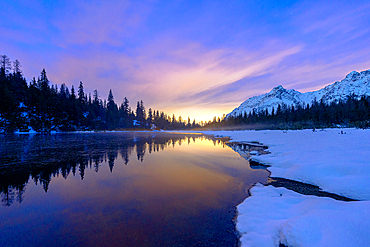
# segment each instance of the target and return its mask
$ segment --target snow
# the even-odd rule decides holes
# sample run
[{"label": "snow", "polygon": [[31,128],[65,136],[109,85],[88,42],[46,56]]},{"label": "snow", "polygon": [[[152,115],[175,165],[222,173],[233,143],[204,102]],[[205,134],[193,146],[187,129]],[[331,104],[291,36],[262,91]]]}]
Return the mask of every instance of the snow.
[{"label": "snow", "polygon": [[140,121],[137,120],[133,120],[133,126],[140,126]]},{"label": "snow", "polygon": [[289,246],[370,246],[370,237],[369,233],[370,225],[370,201],[348,202],[339,201],[329,198],[302,195],[284,188],[275,188],[271,186],[266,187],[259,184],[251,189],[252,196],[247,198],[243,203],[238,206],[239,213],[237,227],[239,231],[243,234],[241,240],[243,246],[279,246],[280,243]]},{"label": "snow", "polygon": [[279,177],[316,185],[325,191],[363,201],[349,202],[335,201],[334,199],[303,195],[282,188],[266,187],[259,185],[252,189],[251,196],[238,206],[239,215],[237,226],[242,235],[242,246],[277,246],[281,243],[290,246],[370,246],[370,237],[369,232],[370,220],[370,130],[350,129],[327,129],[320,131],[307,130],[289,131],[285,132],[276,130],[254,131],[207,131],[202,133],[230,137],[233,142],[253,142],[257,141],[267,146],[270,154],[255,156],[251,156],[251,160],[267,165],[272,177]]},{"label": "snow", "polygon": [[29,126],[28,129],[28,131],[20,131],[18,130],[13,133],[17,134],[37,134],[38,132],[33,129],[33,128]]},{"label": "snow", "polygon": [[267,109],[270,114],[272,112],[272,108],[277,109],[278,105],[296,105],[306,106],[307,104],[311,104],[315,98],[318,103],[322,98],[325,102],[329,103],[334,101],[345,100],[352,94],[359,98],[364,95],[370,96],[370,70],[367,70],[360,72],[353,71],[346,76],[343,80],[335,82],[319,90],[311,92],[303,93],[297,91],[293,89],[288,90],[280,85],[274,88],[268,93],[258,96],[251,97],[245,101],[238,107],[234,109],[231,113],[227,114],[227,117],[232,116],[238,116],[243,113],[247,114],[255,109],[256,113]]}]

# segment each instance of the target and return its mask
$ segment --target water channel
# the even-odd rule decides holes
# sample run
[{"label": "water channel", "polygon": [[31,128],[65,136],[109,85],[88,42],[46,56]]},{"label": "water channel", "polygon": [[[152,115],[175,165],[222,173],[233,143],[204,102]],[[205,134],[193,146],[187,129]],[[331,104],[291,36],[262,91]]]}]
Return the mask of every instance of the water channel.
[{"label": "water channel", "polygon": [[118,132],[114,133],[93,133],[41,135],[0,135],[0,246],[239,246],[239,236],[235,228],[236,206],[248,196],[248,189],[257,182],[266,183],[269,174],[266,170],[250,168],[248,161],[242,158],[221,140],[197,134]]}]

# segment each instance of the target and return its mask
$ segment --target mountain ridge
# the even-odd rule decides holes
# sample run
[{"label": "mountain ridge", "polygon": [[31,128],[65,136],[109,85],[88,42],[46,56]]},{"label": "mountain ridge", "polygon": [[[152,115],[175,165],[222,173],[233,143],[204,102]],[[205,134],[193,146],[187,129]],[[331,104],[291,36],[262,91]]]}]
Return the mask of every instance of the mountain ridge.
[{"label": "mountain ridge", "polygon": [[277,109],[278,105],[295,105],[293,106],[311,104],[315,100],[319,102],[322,100],[328,103],[341,100],[346,100],[348,96],[353,95],[358,98],[365,95],[370,96],[370,69],[361,72],[353,71],[346,75],[344,79],[335,82],[315,91],[302,93],[293,89],[286,89],[281,85],[275,86],[270,92],[258,96],[254,96],[246,100],[225,117],[235,117],[244,114],[248,114],[254,110],[256,113],[264,111],[267,109],[270,114],[273,109]]}]

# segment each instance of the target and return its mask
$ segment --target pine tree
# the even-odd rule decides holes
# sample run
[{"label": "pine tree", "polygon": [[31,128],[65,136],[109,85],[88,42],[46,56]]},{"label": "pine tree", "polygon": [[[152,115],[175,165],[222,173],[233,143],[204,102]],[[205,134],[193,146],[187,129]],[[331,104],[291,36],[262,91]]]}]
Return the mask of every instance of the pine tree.
[{"label": "pine tree", "polygon": [[13,70],[14,74],[18,74],[20,75],[22,74],[21,67],[20,63],[18,59],[16,59],[13,63]]},{"label": "pine tree", "polygon": [[71,97],[74,101],[76,99],[75,90],[74,91],[74,87],[72,84],[71,91]]},{"label": "pine tree", "polygon": [[145,127],[146,123],[145,122],[145,109],[143,103],[143,101],[139,102],[138,100],[137,104],[136,113],[136,119],[139,123],[140,127]]},{"label": "pine tree", "polygon": [[172,129],[175,129],[176,127],[176,119],[174,114],[173,113],[171,125]]},{"label": "pine tree", "polygon": [[49,87],[49,81],[47,76],[46,73],[45,69],[43,69],[40,76],[38,80],[38,87],[42,92],[46,93],[48,92],[50,88]]},{"label": "pine tree", "polygon": [[143,103],[143,100],[141,100],[140,103],[140,108],[142,113],[142,117],[145,124],[146,115],[146,111]]},{"label": "pine tree", "polygon": [[130,112],[130,108],[128,99],[126,97],[124,98],[123,107],[123,111],[125,116],[128,116]]},{"label": "pine tree", "polygon": [[107,101],[108,100],[107,108],[108,107],[112,107],[115,103],[114,102],[114,98],[112,92],[112,90],[110,89],[108,97]]},{"label": "pine tree", "polygon": [[80,124],[79,114],[78,113],[78,109],[75,91],[74,87],[72,84],[71,90],[71,94],[69,98],[68,99],[68,107],[69,125],[71,129],[72,130],[76,130]]},{"label": "pine tree", "polygon": [[150,128],[153,122],[153,117],[152,110],[153,109],[149,108],[148,113],[147,123],[149,128]]},{"label": "pine tree", "polygon": [[0,127],[6,131],[7,132],[12,132],[15,130],[16,126],[17,119],[19,115],[18,112],[18,107],[11,90],[11,82],[7,76],[4,73],[5,70],[2,67],[2,72],[3,76],[0,77]]},{"label": "pine tree", "polygon": [[125,97],[122,104],[121,103],[120,112],[120,118],[121,118],[120,122],[121,128],[127,128],[131,127],[130,110],[129,102],[127,98]]},{"label": "pine tree", "polygon": [[92,129],[102,129],[106,128],[104,126],[105,113],[102,102],[99,98],[99,95],[98,90],[94,90],[93,96],[93,100],[89,111],[90,112],[89,117],[89,124]]},{"label": "pine tree", "polygon": [[108,97],[107,110],[107,120],[108,128],[110,129],[114,129],[117,127],[118,121],[118,109],[116,103],[115,105],[113,94],[111,89],[110,89]]},{"label": "pine tree", "polygon": [[37,88],[39,92],[39,96],[35,96],[38,98],[37,114],[39,117],[39,121],[36,127],[39,131],[45,132],[49,132],[51,129],[51,124],[52,126],[51,119],[51,107],[52,103],[51,90],[49,86],[49,82],[45,69],[43,69],[37,82]]},{"label": "pine tree", "polygon": [[1,68],[1,72],[0,73],[4,75],[7,75],[9,72],[11,68],[11,65],[10,60],[6,55],[2,55],[1,58],[0,64]]},{"label": "pine tree", "polygon": [[82,81],[81,80],[78,88],[78,97],[79,101],[83,104],[86,104],[87,101],[85,95]]},{"label": "pine tree", "polygon": [[98,90],[95,89],[94,92],[93,99],[94,97],[93,102],[99,102],[99,97]]}]

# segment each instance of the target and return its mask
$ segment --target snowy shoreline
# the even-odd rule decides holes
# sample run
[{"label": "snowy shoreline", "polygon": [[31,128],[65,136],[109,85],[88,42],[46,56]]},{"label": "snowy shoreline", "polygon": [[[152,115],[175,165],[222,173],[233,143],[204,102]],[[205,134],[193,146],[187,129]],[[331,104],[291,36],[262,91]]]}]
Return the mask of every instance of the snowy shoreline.
[{"label": "snowy shoreline", "polygon": [[370,246],[370,237],[368,233],[370,228],[370,130],[346,129],[329,129],[321,131],[304,130],[283,132],[276,130],[254,131],[206,131],[201,133],[222,137],[230,137],[232,142],[258,142],[267,146],[270,154],[260,155],[256,153],[250,159],[268,166],[271,176],[283,178],[319,186],[322,190],[350,198],[356,199],[361,201],[342,202],[331,198],[308,195],[303,195],[285,188],[269,186],[257,185],[251,189],[251,196],[238,206],[237,228],[242,235],[241,240],[243,246],[278,246],[282,244],[289,246]]}]

